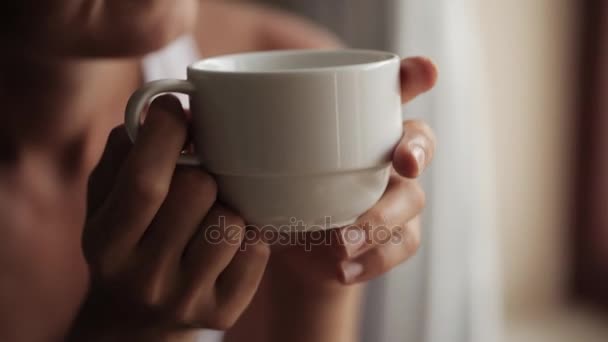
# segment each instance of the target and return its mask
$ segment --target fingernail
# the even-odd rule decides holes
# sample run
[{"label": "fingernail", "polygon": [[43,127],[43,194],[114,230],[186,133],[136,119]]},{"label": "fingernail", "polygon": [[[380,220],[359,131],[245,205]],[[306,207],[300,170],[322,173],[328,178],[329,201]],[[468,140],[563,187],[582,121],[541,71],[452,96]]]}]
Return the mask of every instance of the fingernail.
[{"label": "fingernail", "polygon": [[347,257],[352,257],[358,253],[366,243],[366,235],[365,231],[357,227],[346,228],[342,233],[342,240]]},{"label": "fingernail", "polygon": [[346,262],[342,264],[342,275],[345,282],[346,283],[351,283],[355,281],[362,274],[364,270],[364,268],[362,264],[357,262]]},{"label": "fingernail", "polygon": [[424,149],[419,145],[415,145],[411,146],[411,152],[414,157],[416,160],[419,172],[423,169],[424,169],[426,161],[426,153]]}]

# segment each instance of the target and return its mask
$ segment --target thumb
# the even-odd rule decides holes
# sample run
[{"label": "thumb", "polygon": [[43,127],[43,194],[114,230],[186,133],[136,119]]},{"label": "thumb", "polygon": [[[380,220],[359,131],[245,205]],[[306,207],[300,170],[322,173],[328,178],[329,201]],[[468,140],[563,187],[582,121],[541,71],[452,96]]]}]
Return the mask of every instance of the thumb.
[{"label": "thumb", "polygon": [[433,88],[437,81],[438,75],[437,67],[430,59],[423,57],[413,57],[402,60],[400,74],[401,90],[402,102],[405,103],[411,101],[419,95]]}]

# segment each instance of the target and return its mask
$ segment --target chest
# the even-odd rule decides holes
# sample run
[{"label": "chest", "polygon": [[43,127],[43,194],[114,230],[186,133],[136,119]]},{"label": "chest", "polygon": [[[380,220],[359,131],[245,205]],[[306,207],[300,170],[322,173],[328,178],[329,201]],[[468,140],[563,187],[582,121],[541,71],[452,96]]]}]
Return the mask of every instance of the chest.
[{"label": "chest", "polygon": [[[75,81],[60,82],[64,77],[50,75],[36,80],[35,86],[22,89],[30,100],[25,102],[10,94],[5,94],[14,110],[4,117],[3,135],[23,146],[16,150],[13,165],[0,164],[0,304],[0,317],[12,317],[11,321],[20,326],[12,330],[19,332],[45,335],[27,336],[26,340],[55,340],[49,336],[59,336],[67,330],[76,315],[88,289],[89,276],[87,264],[82,253],[81,238],[85,217],[88,176],[100,157],[111,129],[121,123],[124,106],[129,95],[139,83],[138,65],[128,61],[103,64],[84,65],[78,74],[87,82],[80,84]],[[39,329],[32,330],[30,322],[37,322]]]},{"label": "chest", "polygon": [[[32,331],[26,325],[34,321],[48,325],[48,329],[41,327],[37,332],[60,335],[68,329],[88,288],[88,268],[81,251],[80,239],[84,217],[84,190],[79,187],[62,187],[43,174],[25,178],[26,174],[18,177],[0,177],[0,300],[3,304],[0,313],[4,317],[14,317],[15,324],[24,324],[14,331],[23,332]],[[49,336],[40,336],[41,340]]]}]

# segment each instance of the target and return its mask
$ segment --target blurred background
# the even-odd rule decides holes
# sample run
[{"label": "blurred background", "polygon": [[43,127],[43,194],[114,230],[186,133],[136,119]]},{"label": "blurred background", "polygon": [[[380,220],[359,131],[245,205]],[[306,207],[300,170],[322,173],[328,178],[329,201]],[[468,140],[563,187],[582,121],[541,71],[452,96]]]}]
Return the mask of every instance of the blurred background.
[{"label": "blurred background", "polygon": [[441,69],[438,89],[405,107],[405,118],[423,117],[435,127],[439,140],[439,154],[425,181],[430,200],[426,213],[424,246],[414,260],[370,285],[362,330],[365,341],[391,342],[396,341],[446,342],[471,341],[608,341],[608,177],[608,135],[602,131],[608,127],[608,3],[598,0],[258,0],[309,17],[334,31],[353,47],[392,50],[403,55],[430,55]]}]

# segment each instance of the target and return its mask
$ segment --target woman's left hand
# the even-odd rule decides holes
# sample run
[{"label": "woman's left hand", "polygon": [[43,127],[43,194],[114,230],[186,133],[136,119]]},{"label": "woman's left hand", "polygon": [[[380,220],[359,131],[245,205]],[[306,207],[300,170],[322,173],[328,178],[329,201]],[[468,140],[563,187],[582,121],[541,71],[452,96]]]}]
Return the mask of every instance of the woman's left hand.
[{"label": "woman's left hand", "polygon": [[[278,246],[272,254],[270,264],[271,272],[291,273],[291,279],[297,279],[308,288],[318,286],[331,286],[360,283],[382,275],[405,261],[415,253],[420,245],[421,233],[420,217],[425,205],[425,195],[417,179],[433,159],[435,147],[435,137],[431,129],[422,121],[412,120],[404,122],[404,135],[393,153],[393,168],[387,189],[383,196],[375,206],[360,217],[356,223],[348,227],[321,232],[306,233],[303,245],[284,248]],[[434,86],[437,78],[437,69],[430,60],[420,57],[403,59],[401,69],[401,85],[402,99],[404,103],[429,90]]]}]

